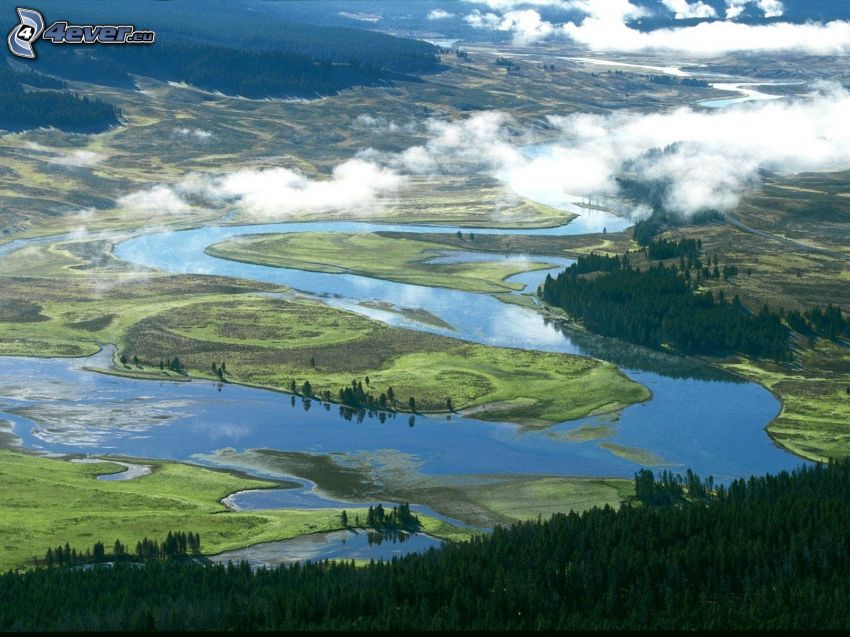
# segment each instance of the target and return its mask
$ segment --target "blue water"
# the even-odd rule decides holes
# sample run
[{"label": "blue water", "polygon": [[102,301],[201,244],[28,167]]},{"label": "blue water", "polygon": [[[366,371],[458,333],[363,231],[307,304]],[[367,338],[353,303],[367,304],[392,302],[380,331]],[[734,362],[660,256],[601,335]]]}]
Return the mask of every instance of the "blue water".
[{"label": "blue water", "polygon": [[[605,419],[588,418],[531,431],[509,423],[487,423],[469,418],[416,416],[412,428],[406,414],[388,418],[383,424],[378,418],[344,420],[337,407],[312,400],[308,411],[300,398],[292,407],[290,395],[245,387],[198,381],[189,383],[136,380],[84,372],[71,361],[56,359],[1,358],[0,367],[1,418],[12,421],[25,446],[60,453],[106,453],[187,461],[223,448],[242,450],[264,448],[321,454],[338,453],[406,454],[416,471],[427,475],[518,474],[630,476],[639,466],[600,447],[597,442],[571,442],[562,435],[582,424],[593,424]],[[651,450],[665,460],[659,466],[688,468],[723,479],[795,466],[796,459],[773,445],[761,428],[779,409],[774,397],[754,385],[665,378],[658,374],[634,372],[630,375],[653,391],[653,400],[624,409],[605,441]],[[46,385],[52,395],[21,396],[20,387]]]},{"label": "blue water", "polygon": [[424,534],[404,534],[397,538],[385,538],[380,541],[374,540],[375,536],[363,531],[338,531],[303,536],[278,542],[270,542],[243,549],[225,552],[211,557],[213,562],[222,563],[246,561],[254,568],[281,565],[303,560],[330,559],[362,559],[387,560],[411,553],[421,553],[433,548],[439,548],[443,542]]},{"label": "blue water", "polygon": [[[652,400],[624,409],[601,441],[573,442],[564,435],[582,425],[607,422],[606,418],[587,418],[532,431],[507,423],[487,423],[469,418],[417,416],[411,428],[405,415],[382,422],[375,418],[344,420],[336,406],[310,401],[309,412],[299,398],[292,407],[290,395],[231,385],[143,381],[86,373],[80,361],[0,358],[0,404],[0,418],[10,419],[26,445],[59,452],[88,451],[185,460],[229,446],[238,450],[265,448],[313,453],[405,453],[419,472],[427,475],[520,474],[630,476],[640,465],[612,454],[601,442],[649,450],[658,457],[655,466],[689,468],[722,480],[794,467],[800,460],[775,446],[762,429],[779,411],[779,402],[768,392],[756,384],[702,380],[627,369],[623,372],[652,390]],[[454,331],[418,324],[417,329],[450,334],[471,341],[519,348],[582,354],[585,350],[533,310],[501,302],[487,295],[389,282],[354,275],[314,273],[233,262],[207,256],[203,248],[232,236],[265,232],[356,232],[406,228],[402,226],[346,222],[217,227],[143,235],[118,245],[115,252],[121,259],[171,272],[201,272],[285,284],[308,292],[338,295],[327,302],[370,314],[358,303],[371,300],[427,310],[453,326]],[[20,385],[51,389],[52,395],[27,397]],[[407,320],[390,313],[384,320],[401,323]],[[432,226],[413,226],[412,231],[436,231]],[[476,229],[476,233],[511,231]]]},{"label": "blue water", "polygon": [[[778,400],[754,383],[707,379],[665,371],[664,356],[651,372],[625,368],[623,373],[652,390],[652,400],[623,409],[618,418],[590,417],[536,430],[460,417],[392,416],[382,422],[374,416],[345,420],[337,406],[295,399],[286,394],[215,382],[144,381],[85,372],[86,364],[106,366],[111,356],[108,351],[92,360],[0,358],[0,419],[11,420],[25,447],[60,453],[105,453],[199,462],[199,457],[227,447],[240,451],[263,448],[318,454],[338,454],[352,462],[379,457],[399,459],[411,474],[465,477],[478,474],[504,474],[630,477],[641,465],[618,456],[599,444],[607,443],[649,451],[656,456],[652,468],[691,469],[722,481],[796,467],[802,461],[776,446],[762,429],[780,410]],[[115,248],[116,257],[173,273],[203,273],[244,278],[284,285],[325,297],[326,302],[413,329],[442,333],[475,342],[511,347],[616,358],[618,343],[604,338],[591,351],[532,310],[498,301],[487,295],[383,281],[354,275],[315,273],[246,264],[214,258],[204,253],[205,247],[233,236],[266,232],[357,232],[387,230],[455,233],[457,228],[340,222],[211,227],[175,232],[152,233],[127,240]],[[311,491],[306,483],[302,489],[244,493],[237,497],[240,507],[337,506],[337,502]],[[451,331],[360,306],[363,301],[389,302],[400,307],[425,309],[454,327]],[[574,442],[565,435],[582,425],[607,425],[601,440]],[[546,270],[517,275],[532,291],[546,275]],[[569,260],[529,257],[563,267]],[[524,234],[569,232],[569,226]],[[476,234],[517,231],[473,228]]]}]

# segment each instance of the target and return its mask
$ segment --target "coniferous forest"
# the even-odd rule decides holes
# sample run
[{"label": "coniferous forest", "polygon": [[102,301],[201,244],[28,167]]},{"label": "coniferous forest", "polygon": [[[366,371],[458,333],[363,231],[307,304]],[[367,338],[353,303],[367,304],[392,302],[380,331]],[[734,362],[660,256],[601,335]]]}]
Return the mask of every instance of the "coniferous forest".
[{"label": "coniferous forest", "polygon": [[349,563],[315,563],[254,572],[246,565],[206,566],[193,561],[156,560],[143,566],[123,563],[87,569],[54,567],[0,575],[0,630],[195,629],[239,630],[304,629],[549,629],[846,629],[850,624],[850,461],[736,481],[720,488],[692,474],[680,478],[665,474],[657,481],[645,471],[635,477],[639,500],[618,510],[607,507],[494,529],[494,533],[425,553],[359,567]]},{"label": "coniferous forest", "polygon": [[416,77],[404,73],[437,69],[437,58],[431,46],[421,42],[391,38],[389,50],[398,54],[392,59],[387,51],[377,55],[364,55],[359,49],[351,48],[351,55],[339,61],[332,54],[336,49],[323,50],[318,44],[301,52],[274,50],[261,51],[208,45],[202,46],[179,41],[149,46],[102,48],[83,53],[64,50],[59,47],[44,47],[38,62],[45,71],[70,80],[81,80],[115,86],[134,87],[133,75],[145,76],[164,81],[183,82],[202,89],[257,99],[269,97],[315,97],[319,95],[331,95],[354,86],[374,86],[400,79],[416,81]]},{"label": "coniferous forest", "polygon": [[[563,309],[580,320],[593,332],[656,349],[666,344],[684,354],[721,355],[737,352],[754,357],[784,360],[789,356],[788,330],[777,313],[765,308],[756,313],[750,312],[737,298],[727,299],[721,294],[695,291],[702,278],[720,278],[721,272],[716,262],[713,270],[691,255],[686,263],[684,254],[679,254],[682,267],[654,264],[644,271],[630,265],[627,254],[622,258],[593,255],[581,258],[556,277],[547,276],[540,293],[546,303]],[[655,249],[666,256],[668,246],[660,243]]]},{"label": "coniferous forest", "polygon": [[110,103],[78,95],[65,90],[38,90],[43,89],[64,89],[64,82],[36,73],[21,73],[14,71],[6,65],[0,64],[0,129],[19,131],[42,127],[51,127],[72,132],[100,132],[118,123],[119,110]]}]

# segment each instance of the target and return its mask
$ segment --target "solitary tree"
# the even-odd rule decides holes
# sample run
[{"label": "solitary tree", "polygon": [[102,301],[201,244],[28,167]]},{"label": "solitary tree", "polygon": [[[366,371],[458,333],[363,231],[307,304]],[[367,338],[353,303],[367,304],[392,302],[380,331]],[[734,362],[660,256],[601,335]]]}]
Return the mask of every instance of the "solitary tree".
[{"label": "solitary tree", "polygon": [[411,396],[409,399],[409,406],[411,411],[415,412],[416,410],[416,402],[415,398]]}]

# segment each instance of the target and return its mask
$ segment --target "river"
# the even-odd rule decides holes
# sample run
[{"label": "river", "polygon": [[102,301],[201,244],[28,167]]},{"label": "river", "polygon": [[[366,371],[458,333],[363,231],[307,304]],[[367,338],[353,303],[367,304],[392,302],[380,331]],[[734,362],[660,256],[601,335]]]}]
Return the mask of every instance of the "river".
[{"label": "river", "polygon": [[[639,452],[647,466],[683,471],[687,467],[721,481],[797,467],[802,461],[774,445],[763,429],[779,410],[779,402],[761,386],[727,377],[702,367],[679,358],[639,351],[629,361],[652,360],[651,366],[634,363],[622,371],[651,390],[652,400],[623,409],[618,418],[590,417],[541,429],[527,429],[508,423],[483,422],[470,418],[417,416],[411,427],[406,416],[346,420],[335,406],[293,401],[289,395],[234,385],[200,381],[186,383],[140,380],[90,373],[83,367],[109,364],[109,351],[90,359],[0,358],[0,419],[12,422],[25,447],[55,453],[113,454],[195,462],[226,447],[239,451],[261,448],[317,454],[340,454],[352,463],[393,462],[418,475],[458,477],[491,474],[630,477],[641,466],[629,452]],[[589,231],[586,223],[539,230],[503,230],[345,222],[286,223],[265,225],[217,226],[141,235],[118,244],[113,252],[124,260],[169,272],[214,274],[281,284],[323,298],[327,303],[410,329],[441,333],[477,343],[601,357],[622,364],[623,345],[609,339],[584,339],[564,332],[533,310],[503,302],[488,295],[392,282],[347,274],[325,274],[247,264],[212,257],[204,253],[206,246],[235,236],[271,232],[368,232],[399,229],[410,232],[560,234]],[[240,494],[239,508],[290,507],[305,503],[305,488]],[[368,301],[426,310],[453,328],[422,324],[398,314],[360,305]],[[350,556],[367,557],[388,550],[422,550],[434,544],[423,539],[380,550],[357,538],[349,544]],[[597,440],[577,440],[569,433],[587,424],[603,430]],[[310,506],[336,506],[337,502],[308,487]],[[517,276],[532,289],[546,276],[546,270]],[[314,556],[347,556],[336,541],[325,551]],[[596,222],[617,227],[621,220],[596,212]],[[311,550],[326,545],[316,538]],[[555,259],[559,268],[569,262]]]}]

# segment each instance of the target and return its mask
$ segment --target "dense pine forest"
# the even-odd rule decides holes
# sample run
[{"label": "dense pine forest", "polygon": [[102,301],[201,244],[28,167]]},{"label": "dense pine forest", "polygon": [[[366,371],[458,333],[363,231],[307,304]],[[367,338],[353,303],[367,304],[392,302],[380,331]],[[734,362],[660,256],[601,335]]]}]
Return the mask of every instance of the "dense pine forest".
[{"label": "dense pine forest", "polygon": [[766,306],[754,313],[742,304],[737,295],[729,300],[721,289],[717,294],[702,287],[713,281],[732,281],[740,274],[736,265],[720,264],[718,255],[704,256],[700,239],[672,240],[661,238],[646,244],[641,251],[652,264],[642,270],[632,265],[628,252],[621,257],[593,254],[580,256],[577,261],[556,277],[548,276],[538,293],[546,303],[565,310],[584,324],[590,331],[654,349],[669,346],[681,353],[713,356],[740,353],[751,357],[787,361],[792,357],[789,338],[792,330],[810,338],[818,337],[834,341],[850,336],[850,320],[839,307],[829,304],[825,308],[815,307],[803,312],[779,308],[773,311]]},{"label": "dense pine forest", "polygon": [[118,123],[119,112],[113,104],[79,95],[64,90],[64,82],[36,73],[22,73],[12,70],[8,65],[0,64],[0,129],[16,132],[41,127],[51,127],[71,132],[100,132]]},{"label": "dense pine forest", "polygon": [[147,46],[101,48],[75,52],[62,47],[44,47],[39,60],[42,70],[64,78],[132,88],[134,75],[147,76],[163,81],[183,82],[206,90],[258,99],[270,97],[299,97],[306,98],[333,94],[352,87],[386,84],[398,79],[417,81],[410,73],[436,69],[437,60],[432,47],[423,43],[392,38],[387,50],[381,50],[380,55],[351,45],[348,56],[337,55],[337,49],[331,45],[306,47],[302,50],[251,50],[210,45],[198,45],[178,40]]},{"label": "dense pine forest", "polygon": [[738,272],[727,267],[721,270],[715,256],[713,264],[700,261],[695,243],[684,243],[679,246],[658,242],[648,248],[647,253],[665,258],[679,256],[680,262],[669,267],[660,262],[642,270],[632,266],[627,255],[622,258],[593,255],[581,258],[557,277],[547,276],[539,294],[546,303],[563,309],[583,322],[588,329],[604,336],[614,337],[655,349],[668,345],[685,354],[720,355],[737,352],[750,356],[784,360],[789,357],[788,331],[779,314],[766,308],[754,314],[742,305],[737,297],[726,299],[723,294],[697,290],[702,280],[729,278]]},{"label": "dense pine forest", "polygon": [[317,563],[253,572],[246,565],[206,566],[190,561],[161,560],[143,566],[124,564],[90,569],[42,568],[0,576],[0,630],[181,629],[515,629],[847,629],[850,625],[850,461],[819,465],[716,487],[692,474],[680,479],[666,474],[658,481],[644,471],[635,478],[640,501],[615,510],[609,507],[501,528],[471,541],[360,568],[348,563]]}]

